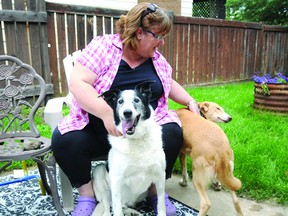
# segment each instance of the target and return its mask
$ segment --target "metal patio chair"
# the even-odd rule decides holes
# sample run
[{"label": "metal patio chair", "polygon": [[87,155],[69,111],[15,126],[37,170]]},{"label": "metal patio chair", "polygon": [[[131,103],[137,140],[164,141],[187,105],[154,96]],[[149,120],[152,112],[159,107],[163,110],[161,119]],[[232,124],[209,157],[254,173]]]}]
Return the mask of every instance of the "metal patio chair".
[{"label": "metal patio chair", "polygon": [[52,195],[55,206],[60,216],[65,215],[60,204],[60,200],[57,189],[56,174],[56,163],[51,151],[51,143],[50,139],[41,136],[36,126],[34,119],[36,113],[38,109],[43,102],[46,94],[46,84],[42,77],[38,75],[34,69],[29,65],[22,62],[22,61],[15,57],[4,55],[0,55],[0,131],[0,162],[4,162],[2,167],[0,169],[0,173],[13,163],[11,161],[24,161],[29,159],[33,159],[37,163],[42,181],[47,192],[47,193]]}]

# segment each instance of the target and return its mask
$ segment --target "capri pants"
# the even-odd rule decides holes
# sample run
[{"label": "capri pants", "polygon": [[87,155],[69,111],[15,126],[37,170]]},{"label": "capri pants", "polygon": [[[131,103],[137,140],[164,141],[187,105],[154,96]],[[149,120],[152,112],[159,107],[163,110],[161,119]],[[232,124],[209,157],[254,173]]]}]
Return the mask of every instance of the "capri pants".
[{"label": "capri pants", "polygon": [[[108,154],[110,147],[108,140],[108,134],[105,128],[102,120],[92,115],[89,115],[89,124],[81,130],[72,131],[61,135],[57,127],[54,131],[52,137],[52,147],[53,153],[58,164],[69,179],[73,187],[77,188],[91,181],[91,158],[96,158]],[[170,123],[162,125],[163,148],[166,158],[166,178],[170,178],[172,173],[173,167],[179,153],[183,140],[182,129],[177,123]]]}]

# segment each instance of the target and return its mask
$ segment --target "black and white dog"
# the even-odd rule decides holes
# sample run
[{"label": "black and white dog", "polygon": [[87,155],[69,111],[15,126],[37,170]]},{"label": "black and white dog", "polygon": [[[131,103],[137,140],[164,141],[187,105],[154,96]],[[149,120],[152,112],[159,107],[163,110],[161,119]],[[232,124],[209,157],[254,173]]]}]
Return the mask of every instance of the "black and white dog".
[{"label": "black and white dog", "polygon": [[115,124],[118,130],[122,131],[123,136],[118,137],[110,135],[108,137],[111,147],[108,158],[109,174],[105,164],[97,165],[93,171],[93,186],[98,203],[93,215],[97,215],[106,216],[110,215],[110,206],[112,206],[114,216],[130,215],[140,213],[128,207],[132,207],[138,202],[145,199],[147,195],[147,191],[151,184],[155,184],[158,198],[158,215],[162,216],[166,216],[165,201],[165,169],[166,165],[163,147],[161,127],[153,119],[154,110],[149,104],[149,99],[151,95],[150,85],[155,81],[147,81],[136,86],[135,90],[109,90],[101,95],[104,99],[113,109]]}]

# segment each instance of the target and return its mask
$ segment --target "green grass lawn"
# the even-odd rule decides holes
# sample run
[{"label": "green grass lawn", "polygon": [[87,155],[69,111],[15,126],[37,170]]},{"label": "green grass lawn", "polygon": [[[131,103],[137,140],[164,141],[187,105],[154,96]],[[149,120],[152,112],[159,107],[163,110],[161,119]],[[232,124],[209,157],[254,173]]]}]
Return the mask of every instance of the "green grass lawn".
[{"label": "green grass lawn", "polygon": [[[198,101],[212,101],[217,103],[223,107],[227,113],[231,115],[233,119],[229,124],[219,124],[223,129],[229,138],[231,146],[234,151],[235,157],[235,169],[234,173],[242,182],[242,187],[238,194],[243,197],[254,199],[259,201],[268,200],[276,201],[277,203],[287,205],[288,203],[288,155],[287,151],[288,147],[288,114],[279,114],[271,112],[254,109],[253,107],[254,91],[253,82],[248,83],[230,84],[215,86],[190,88],[186,90]],[[170,100],[170,108],[175,109],[181,107]],[[175,172],[180,172],[178,161],[175,167]],[[191,165],[191,160],[188,161]]]},{"label": "green grass lawn", "polygon": [[[224,107],[225,111],[231,115],[233,119],[229,124],[219,124],[226,133],[229,139],[235,155],[235,169],[234,173],[242,182],[242,187],[238,194],[243,197],[259,201],[270,200],[284,205],[288,205],[288,155],[287,151],[288,147],[288,114],[279,114],[271,112],[253,109],[253,82],[247,83],[229,84],[213,86],[190,88],[186,90],[198,101],[213,101]],[[43,108],[41,108],[39,114],[40,114],[36,119],[37,124],[42,136],[51,137],[51,129],[43,122]],[[171,101],[169,103],[171,109],[176,109],[181,106]],[[175,166],[175,172],[180,172],[178,161]],[[21,166],[15,162],[12,168]],[[191,159],[187,160],[190,163],[189,168],[191,167]],[[63,113],[67,113],[67,107]]]}]

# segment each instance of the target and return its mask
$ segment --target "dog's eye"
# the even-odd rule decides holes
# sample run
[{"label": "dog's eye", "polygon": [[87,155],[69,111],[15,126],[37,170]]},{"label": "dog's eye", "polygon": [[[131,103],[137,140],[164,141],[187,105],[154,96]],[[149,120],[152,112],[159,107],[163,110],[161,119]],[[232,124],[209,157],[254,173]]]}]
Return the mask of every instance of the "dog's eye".
[{"label": "dog's eye", "polygon": [[124,100],[123,99],[119,99],[118,102],[119,104],[123,104]]},{"label": "dog's eye", "polygon": [[139,103],[140,101],[140,99],[139,98],[135,98],[134,101],[134,102]]}]

